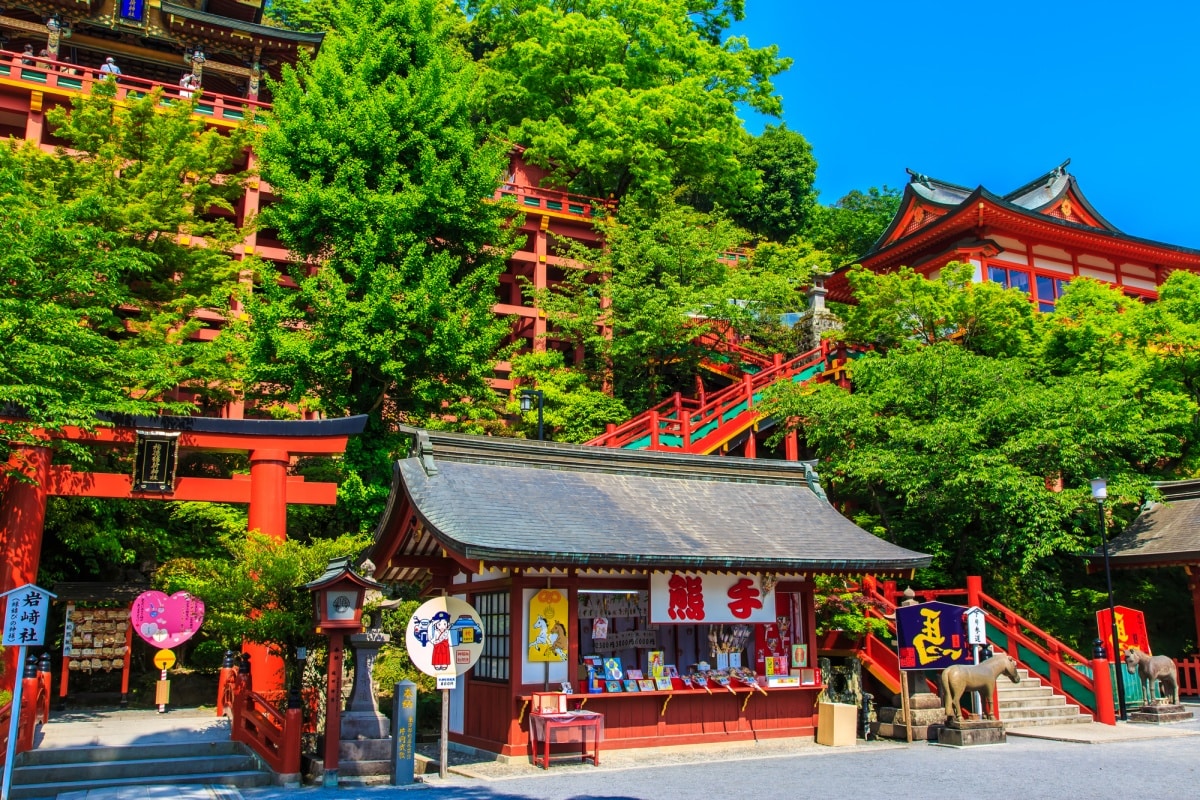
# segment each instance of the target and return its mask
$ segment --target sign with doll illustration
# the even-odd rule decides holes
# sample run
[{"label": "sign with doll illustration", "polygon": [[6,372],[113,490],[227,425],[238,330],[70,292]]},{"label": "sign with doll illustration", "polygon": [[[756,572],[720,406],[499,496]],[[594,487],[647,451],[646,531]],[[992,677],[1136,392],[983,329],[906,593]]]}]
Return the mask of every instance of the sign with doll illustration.
[{"label": "sign with doll illustration", "polygon": [[464,674],[474,666],[483,649],[484,633],[480,617],[468,603],[453,597],[439,597],[430,600],[420,606],[410,619],[406,632],[406,643],[411,662],[424,673],[436,677],[453,677]]},{"label": "sign with doll illustration", "polygon": [[567,658],[568,634],[568,611],[566,593],[560,589],[544,588],[535,593],[530,601],[529,614],[530,625],[528,643],[528,661],[533,662],[565,662]]}]

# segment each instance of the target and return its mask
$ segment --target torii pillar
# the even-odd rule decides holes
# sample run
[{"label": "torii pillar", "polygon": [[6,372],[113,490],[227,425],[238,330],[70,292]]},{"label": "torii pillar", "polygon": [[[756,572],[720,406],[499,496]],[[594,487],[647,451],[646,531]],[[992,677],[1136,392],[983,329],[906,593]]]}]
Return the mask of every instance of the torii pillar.
[{"label": "torii pillar", "polygon": [[[248,529],[266,535],[278,543],[286,540],[287,520],[287,472],[290,461],[290,452],[278,449],[258,449],[250,451],[250,499],[248,513]],[[266,644],[245,642],[242,650],[250,656],[252,688],[257,692],[281,690],[286,686],[285,661],[281,655],[272,653]]]}]

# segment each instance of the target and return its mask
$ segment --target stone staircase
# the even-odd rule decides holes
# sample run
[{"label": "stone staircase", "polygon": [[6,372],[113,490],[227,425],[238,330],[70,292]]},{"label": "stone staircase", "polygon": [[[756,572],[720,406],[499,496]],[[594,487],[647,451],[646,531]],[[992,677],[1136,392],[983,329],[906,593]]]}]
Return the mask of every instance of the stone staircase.
[{"label": "stone staircase", "polygon": [[93,789],[170,784],[197,784],[243,788],[270,785],[274,777],[244,745],[230,741],[187,742],[121,745],[117,746],[95,745],[36,750],[20,754],[14,762],[9,796],[14,799],[53,798],[63,793]]},{"label": "stone staircase", "polygon": [[1020,684],[1014,684],[1002,675],[997,683],[1001,719],[1007,728],[1054,725],[1072,723],[1089,723],[1094,720],[1090,714],[1081,713],[1077,707],[1066,702],[1066,698],[1055,693],[1052,687],[1043,685],[1038,677],[1030,675],[1027,669],[1020,668],[1017,672],[1021,679]]}]

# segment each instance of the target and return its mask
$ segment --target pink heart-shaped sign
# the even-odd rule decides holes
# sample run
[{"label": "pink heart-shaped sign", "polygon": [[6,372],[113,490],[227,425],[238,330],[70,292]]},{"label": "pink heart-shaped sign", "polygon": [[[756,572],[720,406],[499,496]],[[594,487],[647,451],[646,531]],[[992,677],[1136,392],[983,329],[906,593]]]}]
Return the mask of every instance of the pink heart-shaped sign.
[{"label": "pink heart-shaped sign", "polygon": [[204,619],[205,605],[202,601],[186,592],[177,592],[169,596],[159,591],[147,591],[138,596],[131,608],[131,621],[134,629],[149,645],[162,649],[167,649],[187,641],[198,631]]}]

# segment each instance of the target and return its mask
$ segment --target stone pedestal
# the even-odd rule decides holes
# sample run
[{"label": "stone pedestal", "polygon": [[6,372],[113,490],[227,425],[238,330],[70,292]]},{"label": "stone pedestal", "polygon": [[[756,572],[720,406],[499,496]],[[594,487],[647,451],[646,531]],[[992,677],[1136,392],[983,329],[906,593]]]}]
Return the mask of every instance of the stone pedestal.
[{"label": "stone pedestal", "polygon": [[989,720],[969,721],[950,720],[938,731],[937,742],[940,745],[963,747],[1006,743],[1006,734],[1002,722]]},{"label": "stone pedestal", "polygon": [[355,654],[354,683],[346,708],[341,717],[341,732],[339,746],[339,778],[349,778],[356,782],[384,782],[390,778],[392,745],[389,720],[379,710],[373,683],[373,667],[381,646],[389,641],[391,637],[381,631],[373,617],[371,629],[348,637]]},{"label": "stone pedestal", "polygon": [[1163,704],[1161,705],[1150,705],[1130,710],[1128,717],[1129,722],[1145,724],[1164,724],[1184,721],[1192,719],[1195,715],[1182,704]]},{"label": "stone pedestal", "polygon": [[[917,693],[910,696],[909,703],[909,713],[911,717],[912,741],[936,741],[938,732],[946,720],[942,700],[932,693]],[[872,729],[878,737],[908,741],[910,722],[906,717],[902,708],[888,707],[879,707],[878,712],[878,721],[872,724]]]}]

